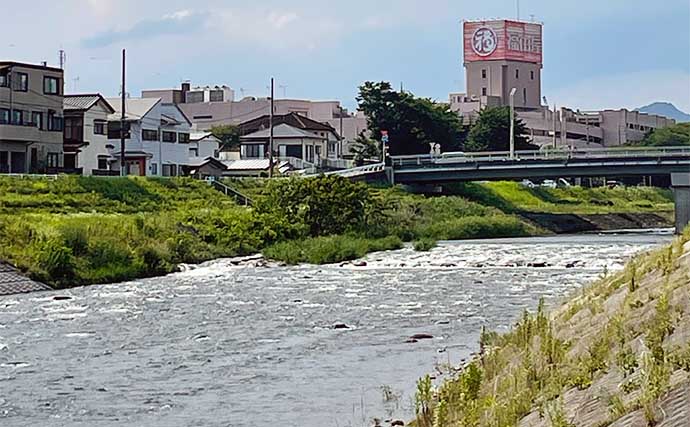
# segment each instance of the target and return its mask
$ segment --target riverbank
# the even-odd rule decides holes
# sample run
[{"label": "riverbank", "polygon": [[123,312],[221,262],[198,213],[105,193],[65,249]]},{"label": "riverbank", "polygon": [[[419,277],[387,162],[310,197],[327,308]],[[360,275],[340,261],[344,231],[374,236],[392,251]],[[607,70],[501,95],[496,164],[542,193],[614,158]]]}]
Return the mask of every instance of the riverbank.
[{"label": "riverbank", "polygon": [[427,198],[406,193],[399,189],[375,189],[337,177],[262,182],[254,188],[255,205],[250,208],[238,205],[203,182],[180,178],[173,179],[60,177],[53,180],[2,177],[0,184],[0,259],[10,262],[34,279],[61,288],[100,283],[108,283],[161,275],[175,271],[180,263],[192,264],[219,258],[249,255],[264,251],[274,259],[290,263],[308,262],[329,263],[356,259],[371,251],[397,249],[406,241],[427,237],[436,239],[525,236],[544,232],[517,217],[458,197]]},{"label": "riverbank", "polygon": [[[241,206],[202,182],[181,178],[169,179],[64,177],[50,180],[2,177],[0,183],[0,259],[10,262],[34,279],[61,288],[100,283],[109,283],[170,273],[180,264],[198,263],[218,258],[250,255],[262,252],[269,258],[291,264],[306,263],[335,263],[357,259],[369,252],[397,249],[405,242],[413,242],[418,250],[428,250],[439,240],[450,240],[543,235],[552,232],[577,232],[589,230],[593,222],[574,221],[569,227],[553,225],[568,223],[559,212],[566,197],[556,189],[526,189],[511,183],[467,184],[450,195],[429,197],[407,193],[398,187],[370,187],[335,177],[300,180],[230,180],[229,184],[250,196],[257,203],[251,208]],[[654,216],[649,211],[664,212],[669,202],[663,190],[646,189],[582,190],[567,194],[574,212],[592,212],[595,205],[597,215]],[[552,200],[545,205],[536,203],[537,199]],[[610,196],[614,201],[608,204],[597,200],[605,200]],[[620,222],[608,221],[618,229]],[[530,212],[543,208],[546,213]]]},{"label": "riverbank", "polygon": [[690,266],[690,229],[670,246],[636,257],[619,273],[607,275],[584,289],[564,305],[547,314],[542,303],[536,314],[525,313],[511,332],[502,335],[483,330],[480,342],[481,354],[457,374],[434,387],[429,377],[419,380],[417,396],[417,426],[496,425],[545,426],[587,426],[662,425],[679,426],[687,421],[687,409],[690,405]]}]

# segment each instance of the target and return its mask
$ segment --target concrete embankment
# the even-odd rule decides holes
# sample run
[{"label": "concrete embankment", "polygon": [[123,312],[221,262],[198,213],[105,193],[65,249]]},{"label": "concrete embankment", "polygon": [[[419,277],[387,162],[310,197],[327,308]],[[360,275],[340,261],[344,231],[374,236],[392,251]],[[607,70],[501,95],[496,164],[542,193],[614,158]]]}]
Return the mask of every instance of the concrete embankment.
[{"label": "concrete embankment", "polygon": [[667,228],[673,227],[673,212],[655,213],[619,213],[597,214],[562,214],[524,212],[519,215],[540,227],[558,234],[570,234],[600,231]]}]

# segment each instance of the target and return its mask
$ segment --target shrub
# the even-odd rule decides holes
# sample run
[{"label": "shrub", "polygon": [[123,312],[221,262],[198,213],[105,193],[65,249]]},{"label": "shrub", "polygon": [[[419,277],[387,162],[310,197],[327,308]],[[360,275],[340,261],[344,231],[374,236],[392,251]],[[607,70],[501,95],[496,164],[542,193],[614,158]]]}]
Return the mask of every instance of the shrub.
[{"label": "shrub", "polygon": [[421,252],[425,252],[429,251],[437,246],[437,242],[435,239],[429,238],[423,238],[418,240],[413,243],[414,249],[416,251]]}]

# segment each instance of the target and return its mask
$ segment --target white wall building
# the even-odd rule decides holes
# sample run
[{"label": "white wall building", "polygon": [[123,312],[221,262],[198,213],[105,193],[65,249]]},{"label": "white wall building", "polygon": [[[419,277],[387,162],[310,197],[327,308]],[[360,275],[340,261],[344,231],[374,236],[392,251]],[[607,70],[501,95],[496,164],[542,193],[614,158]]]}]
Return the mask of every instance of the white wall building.
[{"label": "white wall building", "polygon": [[[184,165],[188,162],[191,123],[175,104],[163,104],[160,98],[149,98],[133,99],[126,99],[126,115],[125,120],[129,129],[125,143],[125,158],[129,175],[152,176],[176,176]],[[108,100],[116,111],[109,116],[109,130],[108,135],[110,142],[114,147],[111,168],[119,171],[120,145],[119,131],[121,116],[119,99]]]},{"label": "white wall building", "polygon": [[65,169],[81,169],[84,176],[107,174],[109,170],[108,161],[110,159],[113,146],[109,143],[107,135],[107,124],[108,116],[116,111],[100,94],[64,95],[64,114],[65,118],[64,139],[64,161]]}]

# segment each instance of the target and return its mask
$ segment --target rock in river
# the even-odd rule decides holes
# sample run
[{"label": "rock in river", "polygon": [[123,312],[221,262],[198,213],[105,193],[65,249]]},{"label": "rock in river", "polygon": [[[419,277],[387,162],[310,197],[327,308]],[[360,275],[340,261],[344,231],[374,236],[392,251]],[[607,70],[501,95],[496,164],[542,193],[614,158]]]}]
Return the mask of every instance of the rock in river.
[{"label": "rock in river", "polygon": [[413,340],[418,340],[431,339],[435,338],[431,335],[429,334],[416,334],[414,335],[413,335],[408,339]]},{"label": "rock in river", "polygon": [[337,330],[341,330],[350,329],[350,326],[347,325],[343,323],[337,323],[333,325],[333,329]]}]

